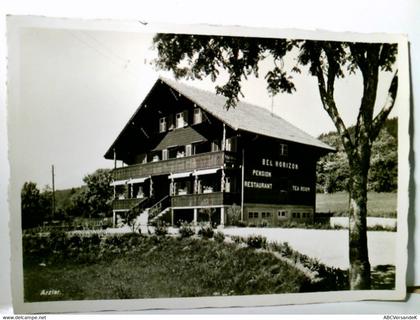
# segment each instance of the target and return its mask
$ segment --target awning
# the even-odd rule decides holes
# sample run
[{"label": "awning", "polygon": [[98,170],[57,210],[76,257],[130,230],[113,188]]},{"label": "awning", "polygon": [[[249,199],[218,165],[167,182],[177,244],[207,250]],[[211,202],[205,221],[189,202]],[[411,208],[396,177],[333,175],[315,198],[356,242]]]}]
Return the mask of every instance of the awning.
[{"label": "awning", "polygon": [[118,180],[111,182],[110,185],[111,186],[123,185],[128,184],[126,183],[130,180]]},{"label": "awning", "polygon": [[169,179],[182,178],[191,176],[192,172],[185,172],[181,173],[177,173],[169,175],[168,178]]},{"label": "awning", "polygon": [[220,168],[216,168],[214,169],[198,170],[193,173],[193,175],[197,176],[200,175],[214,174],[215,173],[219,170],[220,170]]},{"label": "awning", "polygon": [[150,177],[142,177],[140,178],[131,179],[127,182],[130,184],[138,183],[142,183]]}]

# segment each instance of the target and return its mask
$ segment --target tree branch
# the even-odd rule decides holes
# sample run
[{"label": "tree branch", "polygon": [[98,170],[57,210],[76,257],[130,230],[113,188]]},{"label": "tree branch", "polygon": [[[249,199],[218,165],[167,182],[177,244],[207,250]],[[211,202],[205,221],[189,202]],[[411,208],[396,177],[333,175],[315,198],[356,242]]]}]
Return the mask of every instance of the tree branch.
[{"label": "tree branch", "polygon": [[372,129],[370,137],[371,141],[375,140],[379,133],[383,125],[389,114],[392,110],[394,106],[397,93],[398,89],[398,69],[393,78],[390,86],[388,90],[388,93],[386,101],[382,109],[379,113],[374,119],[372,125]]},{"label": "tree branch", "polygon": [[328,91],[326,90],[324,77],[322,69],[320,65],[318,65],[316,71],[316,75],[318,79],[318,85],[322,103],[324,108],[327,112],[332,120],[339,134],[344,147],[346,151],[349,155],[353,154],[354,147],[351,138],[347,129],[343,121],[340,116],[334,100],[334,97],[330,95]]}]

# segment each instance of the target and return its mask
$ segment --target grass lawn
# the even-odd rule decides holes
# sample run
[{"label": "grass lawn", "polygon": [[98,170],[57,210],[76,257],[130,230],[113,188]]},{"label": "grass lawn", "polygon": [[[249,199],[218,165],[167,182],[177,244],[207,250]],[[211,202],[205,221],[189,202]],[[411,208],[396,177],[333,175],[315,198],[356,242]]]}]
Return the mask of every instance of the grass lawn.
[{"label": "grass lawn", "polygon": [[[397,193],[384,193],[368,192],[368,216],[377,217],[383,217],[392,218],[396,217],[397,197]],[[343,216],[347,215],[349,200],[348,192],[338,192],[331,194],[326,194],[320,193],[316,194],[316,212],[334,212],[336,216]]]},{"label": "grass lawn", "polygon": [[[268,252],[261,252],[236,245],[201,239],[175,239],[168,237],[144,237],[138,236],[128,241],[108,245],[105,250],[99,246],[76,244],[55,254],[45,251],[27,250],[24,256],[24,297],[26,302],[64,300],[117,299],[200,296],[290,293],[308,290],[308,278],[296,268],[278,259]],[[52,250],[63,250],[54,246],[57,241],[50,241]],[[40,243],[34,243],[30,248],[38,248]]]}]

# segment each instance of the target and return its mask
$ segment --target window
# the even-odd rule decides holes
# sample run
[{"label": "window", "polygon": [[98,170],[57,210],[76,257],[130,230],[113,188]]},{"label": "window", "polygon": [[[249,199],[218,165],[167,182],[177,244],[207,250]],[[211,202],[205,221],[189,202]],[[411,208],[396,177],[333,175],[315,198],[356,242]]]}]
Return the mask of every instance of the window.
[{"label": "window", "polygon": [[202,112],[200,108],[196,108],[195,107],[194,112],[193,124],[198,124],[202,122]]},{"label": "window", "polygon": [[161,133],[166,131],[167,130],[167,126],[166,117],[162,117],[161,119],[160,117],[159,126],[159,132]]},{"label": "window", "polygon": [[168,151],[167,149],[163,149],[162,152],[162,160],[168,160]]},{"label": "window", "polygon": [[230,151],[235,152],[237,151],[237,139],[236,137],[233,137],[226,139],[226,151]]},{"label": "window", "polygon": [[231,187],[231,177],[225,177],[225,192],[231,192],[232,188]]},{"label": "window", "polygon": [[211,146],[211,150],[212,152],[217,151],[221,150],[220,149],[219,145],[219,141],[218,140],[214,140],[213,142],[212,140]]},{"label": "window", "polygon": [[263,220],[265,218],[270,218],[271,214],[270,216],[270,212],[262,212],[262,216]]},{"label": "window", "polygon": [[288,145],[286,144],[280,144],[279,147],[279,152],[281,156],[287,156],[288,154]]},{"label": "window", "polygon": [[249,218],[252,219],[258,218],[258,212],[249,212],[248,215]]},{"label": "window", "polygon": [[172,114],[166,117],[167,126],[167,130],[173,130],[174,128],[174,115]]},{"label": "window", "polygon": [[184,112],[177,113],[175,119],[175,124],[176,128],[181,128],[187,125],[188,125],[188,111],[182,111]]},{"label": "window", "polygon": [[285,217],[286,216],[286,212],[284,211],[278,211],[278,217]]},{"label": "window", "polygon": [[184,120],[183,113],[177,113],[176,116],[176,128],[180,128],[184,127]]}]

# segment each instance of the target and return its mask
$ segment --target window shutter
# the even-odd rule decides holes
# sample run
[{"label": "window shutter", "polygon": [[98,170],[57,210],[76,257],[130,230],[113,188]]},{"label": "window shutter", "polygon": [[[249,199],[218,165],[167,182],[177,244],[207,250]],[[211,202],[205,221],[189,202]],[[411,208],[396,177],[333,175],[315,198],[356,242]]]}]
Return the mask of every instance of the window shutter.
[{"label": "window shutter", "polygon": [[184,110],[182,114],[183,114],[183,126],[187,126],[189,121],[188,120],[188,110]]},{"label": "window shutter", "polygon": [[163,149],[162,152],[162,160],[167,160],[168,158],[168,151],[167,149]]},{"label": "window shutter", "polygon": [[190,144],[185,146],[186,156],[191,156],[192,154],[192,145]]}]

